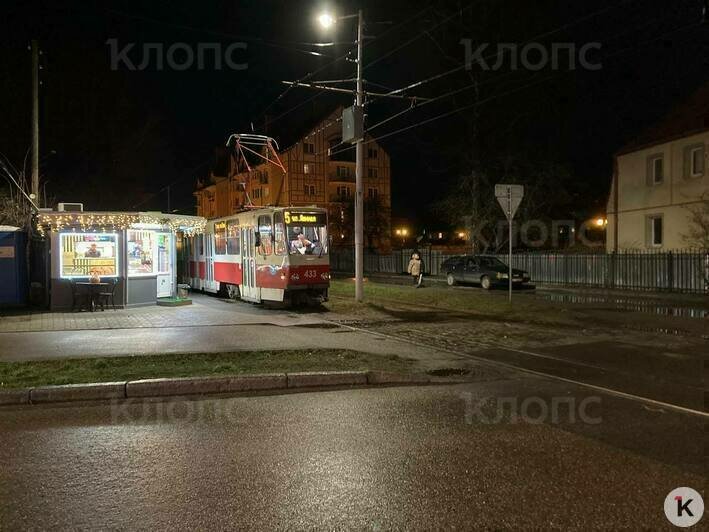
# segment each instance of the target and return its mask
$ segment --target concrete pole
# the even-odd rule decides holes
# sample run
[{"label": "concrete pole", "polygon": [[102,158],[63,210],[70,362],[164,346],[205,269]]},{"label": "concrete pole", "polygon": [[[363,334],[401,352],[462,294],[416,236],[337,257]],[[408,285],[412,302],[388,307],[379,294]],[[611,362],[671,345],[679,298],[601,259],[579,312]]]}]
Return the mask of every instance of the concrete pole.
[{"label": "concrete pole", "polygon": [[39,49],[37,40],[31,40],[32,69],[32,160],[31,191],[34,196],[35,203],[41,206],[39,194]]},{"label": "concrete pole", "polygon": [[[359,138],[356,143],[356,183],[355,206],[355,298],[356,302],[362,302],[364,297],[363,260],[364,247],[363,249],[363,233],[364,216],[363,209],[363,177],[364,155],[363,138]],[[363,64],[363,13],[361,9],[358,12],[357,48],[357,72],[356,105],[358,110],[362,110],[363,100],[363,82],[362,78]]]}]

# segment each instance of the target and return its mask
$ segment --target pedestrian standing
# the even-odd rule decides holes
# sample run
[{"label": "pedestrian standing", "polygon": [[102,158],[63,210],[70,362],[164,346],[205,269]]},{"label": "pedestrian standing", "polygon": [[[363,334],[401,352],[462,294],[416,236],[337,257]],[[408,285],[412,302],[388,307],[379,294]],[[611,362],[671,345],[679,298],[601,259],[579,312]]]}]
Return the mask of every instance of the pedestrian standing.
[{"label": "pedestrian standing", "polygon": [[414,251],[408,266],[408,272],[412,277],[413,282],[417,289],[422,286],[422,282],[424,271],[424,264],[418,251]]}]

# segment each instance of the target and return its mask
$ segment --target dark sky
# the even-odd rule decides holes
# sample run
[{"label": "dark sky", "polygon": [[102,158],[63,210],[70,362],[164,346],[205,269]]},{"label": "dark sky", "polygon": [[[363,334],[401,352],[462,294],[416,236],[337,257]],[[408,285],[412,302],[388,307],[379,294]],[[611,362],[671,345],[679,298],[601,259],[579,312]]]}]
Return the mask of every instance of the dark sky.
[{"label": "dark sky", "polygon": [[[313,42],[354,40],[354,25],[344,21],[331,36],[323,34],[313,23],[322,1],[205,1],[95,2],[58,0],[4,2],[0,48],[0,151],[19,166],[30,144],[30,38],[38,38],[42,47],[41,154],[48,195],[59,201],[83,201],[88,209],[167,209],[166,185],[171,184],[171,208],[191,212],[194,179],[207,173],[216,148],[234,131],[263,130],[265,113],[273,120],[269,131],[277,140],[338,103],[349,104],[352,98],[295,88],[273,104],[284,89],[279,80],[301,78],[343,56],[350,44],[315,49]],[[465,60],[461,38],[490,43],[485,54],[495,53],[497,43],[539,42],[550,50],[552,43],[601,43],[601,50],[590,55],[600,70],[510,70],[508,61],[498,70],[459,72],[414,89],[409,93],[433,97],[477,83],[477,92],[470,89],[405,114],[376,129],[377,137],[481,101],[481,105],[387,137],[382,142],[392,157],[394,215],[432,218],[427,205],[445,194],[460,173],[468,171],[472,151],[477,159],[499,159],[513,154],[568,167],[575,183],[583,185],[584,195],[577,200],[594,212],[604,203],[610,177],[613,152],[709,80],[707,24],[701,25],[702,0],[525,1],[478,0],[442,1],[366,1],[329,3],[340,13],[350,13],[360,4],[369,22],[366,33],[374,38],[365,48],[366,77],[372,90],[397,88],[456,67]],[[247,49],[233,53],[234,61],[249,63],[246,70],[216,69],[210,53],[202,69],[159,69],[153,56],[144,70],[131,70],[124,62],[112,70],[109,38],[120,48],[135,43],[128,56],[133,65],[141,64],[145,44],[160,43],[165,51],[176,43],[184,43],[196,53],[200,45],[217,42],[223,51],[234,42],[247,42]],[[379,99],[368,106],[368,125],[406,109],[407,103]],[[356,65],[341,59],[317,74],[314,79],[351,78]],[[316,57],[306,52],[320,50],[329,57]],[[477,123],[477,137],[471,137],[472,122]]]}]

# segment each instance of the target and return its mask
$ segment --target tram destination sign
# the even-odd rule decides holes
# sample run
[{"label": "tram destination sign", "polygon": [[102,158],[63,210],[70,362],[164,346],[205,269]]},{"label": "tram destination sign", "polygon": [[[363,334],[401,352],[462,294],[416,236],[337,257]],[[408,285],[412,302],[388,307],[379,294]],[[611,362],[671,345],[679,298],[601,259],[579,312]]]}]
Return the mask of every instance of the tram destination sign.
[{"label": "tram destination sign", "polygon": [[326,214],[321,212],[297,212],[285,211],[284,216],[286,224],[307,224],[326,225]]}]

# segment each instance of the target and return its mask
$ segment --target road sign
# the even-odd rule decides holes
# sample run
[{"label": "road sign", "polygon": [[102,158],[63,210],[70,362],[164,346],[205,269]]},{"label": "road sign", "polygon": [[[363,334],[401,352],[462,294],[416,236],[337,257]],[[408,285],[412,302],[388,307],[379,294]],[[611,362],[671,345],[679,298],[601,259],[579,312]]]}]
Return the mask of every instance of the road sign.
[{"label": "road sign", "polygon": [[495,195],[507,218],[509,231],[508,240],[509,249],[508,268],[509,301],[512,301],[513,274],[512,261],[512,221],[524,195],[524,188],[522,185],[502,184],[495,184]]},{"label": "road sign", "polygon": [[512,220],[521,201],[524,195],[524,189],[523,185],[499,184],[495,184],[495,195],[505,214],[508,220]]}]

